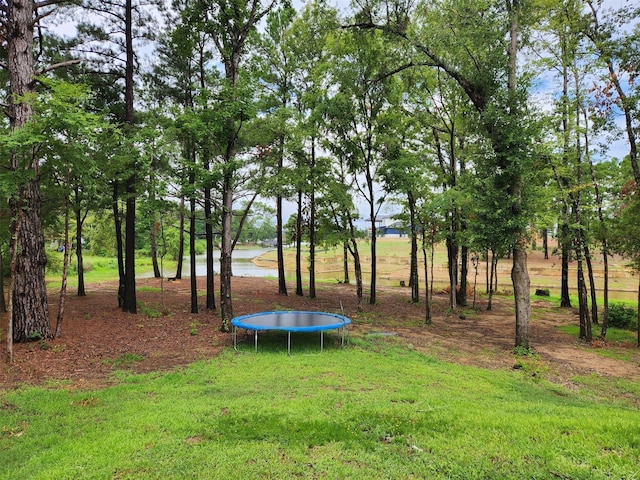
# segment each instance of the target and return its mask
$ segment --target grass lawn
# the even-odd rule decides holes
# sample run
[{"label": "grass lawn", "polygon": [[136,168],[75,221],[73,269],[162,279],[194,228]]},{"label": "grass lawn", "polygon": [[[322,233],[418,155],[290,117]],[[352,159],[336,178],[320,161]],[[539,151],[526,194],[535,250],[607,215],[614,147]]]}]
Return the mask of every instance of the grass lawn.
[{"label": "grass lawn", "polygon": [[525,370],[493,371],[447,363],[416,352],[395,338],[355,337],[344,351],[332,345],[318,355],[317,336],[296,336],[294,355],[288,358],[281,336],[260,339],[260,352],[254,354],[252,343],[241,344],[239,353],[228,349],[219,357],[170,373],[132,375],[124,371],[115,372],[115,385],[91,391],[72,390],[60,385],[0,392],[0,479],[44,479],[289,478],[506,478],[640,479],[640,387],[632,382],[583,381],[580,388],[569,389],[531,376]]}]

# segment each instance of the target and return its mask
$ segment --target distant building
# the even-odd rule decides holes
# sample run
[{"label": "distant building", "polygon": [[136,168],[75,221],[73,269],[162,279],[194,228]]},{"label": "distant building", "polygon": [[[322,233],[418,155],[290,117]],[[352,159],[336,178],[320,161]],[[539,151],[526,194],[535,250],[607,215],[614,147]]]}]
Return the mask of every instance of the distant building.
[{"label": "distant building", "polygon": [[[377,227],[377,237],[394,238],[402,238],[408,236],[408,229],[402,222],[391,217],[381,216],[376,219]],[[371,232],[369,228],[369,237],[371,236]]]}]

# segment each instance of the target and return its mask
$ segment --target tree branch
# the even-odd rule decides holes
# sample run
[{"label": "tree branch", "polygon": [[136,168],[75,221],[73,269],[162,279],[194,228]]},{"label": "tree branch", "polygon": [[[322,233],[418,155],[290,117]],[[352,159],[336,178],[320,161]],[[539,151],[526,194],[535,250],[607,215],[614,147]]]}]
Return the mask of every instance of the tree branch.
[{"label": "tree branch", "polygon": [[465,77],[460,72],[437,55],[427,46],[409,38],[405,31],[399,30],[389,25],[381,25],[377,24],[372,21],[366,21],[345,25],[340,28],[345,29],[353,28],[365,30],[378,30],[384,33],[401,38],[410,44],[418,51],[427,56],[430,61],[426,65],[440,68],[456,81],[466,94],[476,109],[480,112],[484,111],[487,101],[485,93],[480,85],[475,84]]},{"label": "tree branch", "polygon": [[33,6],[37,9],[53,5],[57,5],[63,3],[70,3],[69,0],[41,0],[34,3],[36,4]]},{"label": "tree branch", "polygon": [[44,68],[36,73],[36,76],[39,76],[50,71],[60,68],[62,68],[73,65],[81,63],[83,61],[80,59],[72,59],[74,60],[70,60],[53,64]]}]

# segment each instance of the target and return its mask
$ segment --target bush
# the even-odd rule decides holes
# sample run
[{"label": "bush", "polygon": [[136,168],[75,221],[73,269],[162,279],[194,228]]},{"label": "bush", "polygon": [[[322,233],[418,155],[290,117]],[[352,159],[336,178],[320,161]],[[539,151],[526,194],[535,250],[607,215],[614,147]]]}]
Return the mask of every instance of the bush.
[{"label": "bush", "polygon": [[609,305],[609,326],[622,329],[633,330],[637,329],[637,313],[636,309],[621,303],[613,303]]},{"label": "bush", "polygon": [[48,250],[46,253],[47,258],[46,271],[47,274],[61,273],[63,265],[63,253],[52,250]]}]

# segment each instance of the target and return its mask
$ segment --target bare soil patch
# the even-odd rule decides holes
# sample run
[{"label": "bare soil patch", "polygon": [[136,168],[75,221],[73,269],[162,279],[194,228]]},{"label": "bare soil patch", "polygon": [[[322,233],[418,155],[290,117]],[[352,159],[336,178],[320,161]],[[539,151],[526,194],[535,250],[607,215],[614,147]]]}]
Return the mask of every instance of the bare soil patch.
[{"label": "bare soil patch", "polygon": [[[189,279],[170,282],[147,278],[138,282],[139,314],[124,314],[117,306],[116,282],[88,285],[86,297],[69,296],[66,302],[66,313],[61,336],[57,339],[14,345],[14,363],[6,363],[7,351],[5,342],[0,347],[0,385],[11,388],[24,384],[46,385],[63,383],[72,388],[93,388],[110,384],[114,370],[125,369],[135,372],[169,371],[195,361],[214,357],[231,344],[231,334],[220,332],[219,312],[204,310],[204,297],[200,295],[200,314],[190,314]],[[424,325],[424,305],[411,303],[409,288],[386,287],[379,289],[375,306],[364,304],[364,311],[358,313],[354,286],[338,284],[319,285],[316,299],[296,296],[291,285],[288,297],[277,294],[277,281],[269,279],[233,277],[234,313],[238,315],[270,310],[287,309],[340,312],[341,308],[353,320],[350,335],[386,334],[429,354],[452,361],[489,368],[513,368],[516,360],[512,352],[515,327],[512,301],[494,297],[493,311],[486,311],[486,300],[480,299],[475,310],[469,309],[454,314],[448,311],[447,294],[436,295],[433,324]],[[556,329],[560,325],[578,322],[574,311],[557,309],[547,301],[534,301],[530,330],[532,346],[553,377],[565,383],[575,374],[591,373],[640,381],[640,353],[634,345],[606,345],[606,347],[624,350],[632,360],[617,360],[597,355],[602,342],[586,345]],[[56,294],[52,292],[50,299],[53,319],[56,312]],[[2,316],[2,335],[5,339],[7,314]],[[204,279],[199,279],[199,292],[205,292]]]}]

